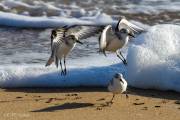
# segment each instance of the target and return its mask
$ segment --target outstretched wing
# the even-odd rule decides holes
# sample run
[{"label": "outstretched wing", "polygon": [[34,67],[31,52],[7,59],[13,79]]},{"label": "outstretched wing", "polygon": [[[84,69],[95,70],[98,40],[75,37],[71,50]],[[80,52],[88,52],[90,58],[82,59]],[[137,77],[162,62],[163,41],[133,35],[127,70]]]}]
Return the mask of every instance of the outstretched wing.
[{"label": "outstretched wing", "polygon": [[123,28],[128,29],[133,33],[140,33],[146,31],[144,29],[136,25],[131,23],[124,17],[122,17],[118,22],[118,23],[115,29],[119,31]]},{"label": "outstretched wing", "polygon": [[94,36],[96,34],[100,33],[103,29],[103,27],[101,26],[96,26],[82,25],[75,25],[70,27],[69,26],[67,33],[66,31],[66,35],[73,35],[80,40],[85,39],[89,37]]},{"label": "outstretched wing", "polygon": [[112,30],[112,26],[111,25],[107,25],[103,30],[99,38],[99,46],[100,52],[103,52],[106,57],[106,55],[105,50],[104,50],[108,44],[110,39],[111,40],[112,40],[114,36],[114,32]]},{"label": "outstretched wing", "polygon": [[51,50],[53,50],[54,46],[55,46],[61,43],[62,41],[63,43],[63,39],[65,36],[65,32],[67,31],[65,27],[64,27],[57,29],[53,29],[51,33]]}]

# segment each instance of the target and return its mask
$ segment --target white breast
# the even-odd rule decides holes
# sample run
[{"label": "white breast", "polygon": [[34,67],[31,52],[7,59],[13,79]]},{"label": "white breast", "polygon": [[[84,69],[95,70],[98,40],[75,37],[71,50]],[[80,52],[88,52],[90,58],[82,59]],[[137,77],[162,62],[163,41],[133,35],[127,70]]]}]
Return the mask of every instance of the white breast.
[{"label": "white breast", "polygon": [[64,43],[61,43],[58,47],[56,54],[56,55],[60,60],[62,57],[66,57],[70,51],[74,48],[75,44],[73,46],[69,46],[67,45],[63,42]]},{"label": "white breast", "polygon": [[[123,82],[119,81],[118,79],[114,78],[113,81],[114,82],[110,82],[110,83],[108,86],[108,90],[113,93],[116,94],[125,92],[127,88],[127,83],[123,78]],[[113,83],[112,85],[111,83],[112,83]]]},{"label": "white breast", "polygon": [[108,42],[109,40],[109,42],[105,49],[107,51],[115,52],[119,49],[123,47],[125,43],[124,41],[120,40],[119,39],[117,36],[112,36],[114,37],[109,38]]}]

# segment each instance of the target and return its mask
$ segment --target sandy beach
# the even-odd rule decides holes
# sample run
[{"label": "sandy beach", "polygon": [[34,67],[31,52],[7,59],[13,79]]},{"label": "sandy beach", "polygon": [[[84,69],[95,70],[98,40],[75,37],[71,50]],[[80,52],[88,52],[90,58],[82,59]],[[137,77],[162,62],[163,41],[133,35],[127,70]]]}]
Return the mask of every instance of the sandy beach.
[{"label": "sandy beach", "polygon": [[70,88],[66,89],[58,88],[20,88],[18,89],[0,89],[0,108],[1,120],[47,120],[51,119],[56,120],[90,120],[94,119],[99,120],[115,120],[119,119],[124,120],[170,120],[180,120],[180,97],[178,93],[172,92],[166,92],[151,90],[145,90],[130,88],[128,92],[129,92],[129,96],[128,100],[124,94],[115,96],[114,102],[110,107],[105,103],[110,100],[112,96],[112,93],[107,92],[106,88]]}]

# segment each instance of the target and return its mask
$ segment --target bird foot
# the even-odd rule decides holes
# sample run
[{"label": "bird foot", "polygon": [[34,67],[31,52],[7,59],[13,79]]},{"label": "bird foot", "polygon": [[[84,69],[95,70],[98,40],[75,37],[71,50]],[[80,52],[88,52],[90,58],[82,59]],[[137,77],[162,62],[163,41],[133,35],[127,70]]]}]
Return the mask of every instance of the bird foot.
[{"label": "bird foot", "polygon": [[128,60],[124,59],[123,63],[126,67],[127,63],[127,61]]},{"label": "bird foot", "polygon": [[105,103],[107,103],[107,106],[111,106],[113,103],[114,102],[110,101]]},{"label": "bird foot", "polygon": [[66,71],[61,71],[61,76],[66,76]]},{"label": "bird foot", "polygon": [[127,93],[126,95],[126,99],[130,98],[129,97]]}]

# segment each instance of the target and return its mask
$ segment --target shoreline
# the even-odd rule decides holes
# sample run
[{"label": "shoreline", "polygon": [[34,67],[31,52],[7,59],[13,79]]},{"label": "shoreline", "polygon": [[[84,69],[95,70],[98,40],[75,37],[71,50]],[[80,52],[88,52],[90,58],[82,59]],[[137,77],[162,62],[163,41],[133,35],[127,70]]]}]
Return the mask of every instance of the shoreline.
[{"label": "shoreline", "polygon": [[82,88],[26,88],[0,89],[0,106],[1,108],[0,113],[2,117],[1,119],[4,120],[13,119],[24,120],[37,119],[35,120],[50,119],[60,119],[67,120],[76,119],[83,120],[85,119],[90,120],[94,119],[101,120],[120,119],[133,120],[153,120],[170,120],[179,120],[180,116],[180,98],[179,93],[168,91],[144,90],[140,89],[130,88],[128,92],[130,97],[127,100],[125,94],[117,95],[116,96],[111,107],[106,104],[111,98],[112,94],[105,89],[107,88]]}]

